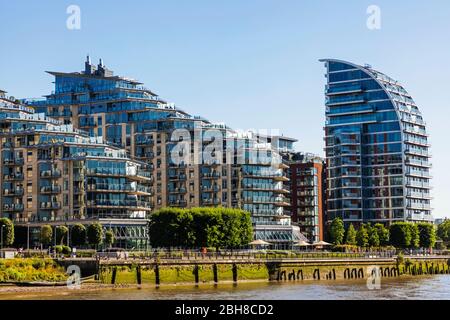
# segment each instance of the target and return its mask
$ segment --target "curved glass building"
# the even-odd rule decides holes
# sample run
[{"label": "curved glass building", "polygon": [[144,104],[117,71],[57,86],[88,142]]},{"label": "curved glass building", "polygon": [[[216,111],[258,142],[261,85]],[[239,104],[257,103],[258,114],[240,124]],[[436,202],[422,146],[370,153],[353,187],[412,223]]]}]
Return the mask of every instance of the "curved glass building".
[{"label": "curved glass building", "polygon": [[387,224],[397,221],[433,221],[430,204],[430,156],[426,125],[416,104],[410,95],[398,82],[367,65],[363,66],[335,59],[319,60],[325,63],[327,82],[325,90],[326,100],[326,124],[325,128],[327,179],[327,203],[328,221],[340,216],[346,223],[379,222]]}]

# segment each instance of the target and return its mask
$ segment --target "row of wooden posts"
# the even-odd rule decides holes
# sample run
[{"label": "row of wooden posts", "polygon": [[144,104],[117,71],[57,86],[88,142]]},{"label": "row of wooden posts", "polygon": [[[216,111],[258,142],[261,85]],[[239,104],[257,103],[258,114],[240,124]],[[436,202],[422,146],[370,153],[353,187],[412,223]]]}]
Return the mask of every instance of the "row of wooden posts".
[{"label": "row of wooden posts", "polygon": [[[422,263],[418,265],[412,265],[405,266],[402,271],[398,266],[391,266],[379,267],[379,271],[378,276],[383,277],[396,277],[402,274],[418,275],[429,274],[450,274],[450,266],[444,263],[440,264],[439,263],[423,264]],[[278,270],[274,279],[277,281],[291,281],[304,280],[305,276],[302,269],[294,269],[290,272],[287,270]],[[313,272],[313,280],[337,280],[336,271],[334,267],[329,271],[321,273],[320,268],[316,268]],[[343,273],[343,279],[364,279],[365,277],[364,268],[360,267],[361,268],[346,268]],[[153,269],[155,273],[155,283],[158,287],[161,282],[159,265],[157,263]],[[232,278],[235,283],[238,281],[238,269],[237,264],[232,264]],[[194,269],[193,271],[195,284],[200,283],[199,274],[199,266],[194,264]],[[137,284],[142,284],[141,266],[136,266],[136,274]],[[212,265],[214,283],[219,283],[217,264]],[[111,284],[115,284],[117,276],[117,267],[112,268]],[[377,269],[372,269],[372,276],[377,276]]]},{"label": "row of wooden posts", "polygon": [[[404,267],[403,274],[398,266],[393,266],[379,267],[378,277],[396,277],[402,274],[419,275],[427,274],[431,275],[438,274],[450,274],[450,266],[445,264],[436,264],[432,263],[429,265],[425,263],[424,267],[421,263],[418,267],[416,265]],[[279,281],[289,281],[304,280],[304,276],[302,268],[297,270],[293,269],[289,274],[287,270],[278,270],[276,280]],[[364,279],[365,277],[364,268],[346,268],[343,273],[343,279]],[[332,271],[325,272],[323,279],[328,280],[336,280],[336,271],[333,267]],[[313,280],[321,280],[321,276],[320,267],[313,270]],[[375,267],[371,272],[371,276],[377,276],[377,270]]]},{"label": "row of wooden posts", "polygon": [[[160,277],[160,273],[159,266],[157,263],[154,267],[155,277],[155,283],[158,287],[161,282]],[[232,274],[233,282],[238,282],[238,269],[236,264],[232,264]],[[194,280],[197,285],[200,281],[199,278],[199,266],[194,264],[194,271],[193,269]],[[137,284],[142,284],[141,265],[136,267]],[[219,280],[218,277],[218,271],[217,264],[213,264],[213,279],[216,284]],[[117,276],[117,267],[112,268],[111,284],[115,284]]]}]

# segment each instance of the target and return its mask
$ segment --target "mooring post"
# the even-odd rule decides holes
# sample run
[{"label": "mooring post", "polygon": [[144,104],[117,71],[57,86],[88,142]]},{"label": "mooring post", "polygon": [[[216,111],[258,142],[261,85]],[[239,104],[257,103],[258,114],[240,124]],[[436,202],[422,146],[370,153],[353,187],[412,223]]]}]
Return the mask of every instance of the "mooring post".
[{"label": "mooring post", "polygon": [[117,271],[117,267],[114,267],[112,271],[111,284],[115,284],[116,280]]},{"label": "mooring post", "polygon": [[160,284],[160,274],[159,265],[157,264],[156,263],[154,271],[155,273],[155,282],[156,286],[159,286]]},{"label": "mooring post", "polygon": [[197,264],[194,267],[194,274],[195,280],[195,284],[198,285],[199,281],[199,268]]},{"label": "mooring post", "polygon": [[233,264],[232,268],[233,278],[233,282],[237,283],[238,279],[238,274],[237,265],[235,264]]},{"label": "mooring post", "polygon": [[141,268],[139,264],[136,268],[137,284],[140,285],[141,285],[142,281],[141,276]]},{"label": "mooring post", "polygon": [[319,280],[320,280],[320,268],[319,270],[318,268],[314,270],[313,277],[316,281],[316,279]]},{"label": "mooring post", "polygon": [[213,267],[213,273],[214,281],[217,285],[218,281],[218,269],[217,264],[214,264]]}]

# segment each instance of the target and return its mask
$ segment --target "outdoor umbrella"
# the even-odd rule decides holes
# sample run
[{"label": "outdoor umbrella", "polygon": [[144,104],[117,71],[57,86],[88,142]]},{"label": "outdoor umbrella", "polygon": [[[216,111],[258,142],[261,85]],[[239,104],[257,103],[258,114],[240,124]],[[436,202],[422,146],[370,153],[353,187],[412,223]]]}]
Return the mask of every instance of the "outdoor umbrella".
[{"label": "outdoor umbrella", "polygon": [[256,240],[249,243],[251,245],[269,245],[271,244],[262,240]]},{"label": "outdoor umbrella", "polygon": [[294,244],[294,246],[302,247],[311,246],[311,244],[307,242],[302,240],[303,241],[299,241],[299,242]]},{"label": "outdoor umbrella", "polygon": [[311,245],[316,246],[332,246],[332,244],[330,243],[328,243],[324,241],[318,241],[320,242],[315,242]]}]

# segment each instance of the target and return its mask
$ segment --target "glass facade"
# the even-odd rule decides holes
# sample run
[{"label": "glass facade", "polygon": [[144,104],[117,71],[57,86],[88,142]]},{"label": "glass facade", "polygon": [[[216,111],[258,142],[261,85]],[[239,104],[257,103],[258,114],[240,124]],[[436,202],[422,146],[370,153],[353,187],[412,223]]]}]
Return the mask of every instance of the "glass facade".
[{"label": "glass facade", "polygon": [[338,60],[323,60],[327,69],[327,84],[325,89],[326,121],[325,132],[327,176],[327,205],[328,221],[340,216],[346,223],[379,222],[388,224],[397,221],[432,221],[430,202],[430,156],[425,123],[417,106],[409,94],[398,82],[368,66],[361,66]]},{"label": "glass facade", "polygon": [[[242,208],[251,212],[254,225],[256,238],[272,242],[277,246],[288,246],[299,239],[300,233],[296,227],[291,226],[290,217],[285,215],[283,209],[286,205],[284,194],[280,191],[285,178],[282,167],[271,165],[274,158],[273,149],[288,149],[292,147],[292,140],[280,139],[264,146],[259,145],[257,137],[250,134],[241,136],[223,124],[214,124],[203,118],[191,115],[161,99],[154,93],[135,80],[115,75],[101,64],[93,66],[88,58],[84,71],[71,73],[50,72],[55,78],[55,91],[43,101],[28,101],[27,103],[41,112],[54,115],[59,121],[86,131],[93,138],[102,138],[110,144],[125,150],[130,158],[144,162],[152,169],[152,208],[157,209],[168,206],[185,207],[208,206],[221,206]],[[191,149],[185,156],[194,159],[203,159],[203,151],[211,140],[202,134],[211,128],[217,131],[222,135],[225,150],[223,159],[219,159],[214,163],[187,161],[178,165],[172,162],[171,155],[179,139],[172,140],[175,129],[185,129],[192,139],[199,134],[203,141],[190,143]],[[97,165],[97,168],[87,168],[97,175],[104,169],[119,177],[107,180],[92,177],[88,182],[96,188],[97,194],[93,194],[87,199],[88,205],[124,207],[129,204],[141,204],[145,202],[141,199],[130,199],[128,194],[117,195],[104,192],[106,183],[113,188],[121,183],[119,179],[123,174],[120,168],[105,168]],[[245,158],[245,162],[233,161],[241,157]],[[227,142],[232,142],[229,149]]]},{"label": "glass facade", "polygon": [[[110,228],[116,232],[117,245],[144,248],[148,243],[147,226],[151,205],[150,173],[146,164],[129,158],[125,150],[106,144],[101,137],[90,137],[87,133],[77,129],[71,124],[65,124],[12,101],[0,97],[0,176],[2,191],[0,199],[1,216],[9,218],[18,226],[28,225],[32,228],[39,229],[42,224],[71,226],[76,223],[88,224],[99,221],[105,229]],[[38,239],[31,239],[32,243],[38,243]]]}]

